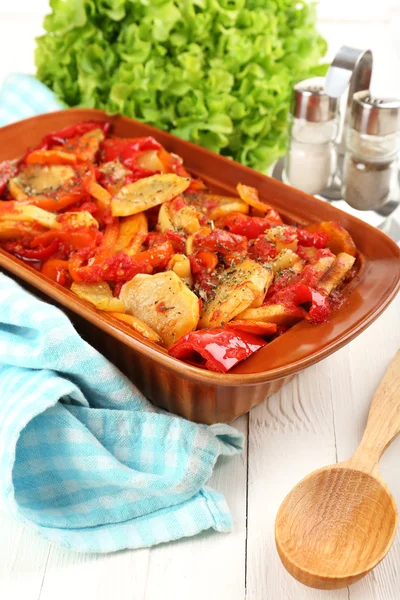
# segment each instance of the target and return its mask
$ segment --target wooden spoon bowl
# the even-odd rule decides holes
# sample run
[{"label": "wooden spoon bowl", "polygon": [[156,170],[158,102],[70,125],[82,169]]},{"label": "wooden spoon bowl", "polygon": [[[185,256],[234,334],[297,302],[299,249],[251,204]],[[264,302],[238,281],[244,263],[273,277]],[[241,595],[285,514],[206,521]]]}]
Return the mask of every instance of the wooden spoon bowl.
[{"label": "wooden spoon bowl", "polygon": [[378,470],[379,459],[392,440],[400,433],[400,350],[389,367],[373,399],[365,432],[357,451],[347,461],[315,471],[304,479],[290,492],[281,505],[277,515],[275,533],[277,549],[284,566],[292,576],[308,586],[323,589],[339,589],[357,581],[377,565],[389,551],[397,530],[398,518],[395,502]]},{"label": "wooden spoon bowl", "polygon": [[333,467],[325,468],[315,472],[301,481],[286,498],[281,506],[277,517],[276,528],[280,530],[277,539],[277,549],[283,563],[289,573],[304,584],[323,589],[333,589],[346,586],[357,581],[377,565],[387,553],[392,543],[397,527],[397,512],[394,499],[384,483],[364,472],[349,468]]}]

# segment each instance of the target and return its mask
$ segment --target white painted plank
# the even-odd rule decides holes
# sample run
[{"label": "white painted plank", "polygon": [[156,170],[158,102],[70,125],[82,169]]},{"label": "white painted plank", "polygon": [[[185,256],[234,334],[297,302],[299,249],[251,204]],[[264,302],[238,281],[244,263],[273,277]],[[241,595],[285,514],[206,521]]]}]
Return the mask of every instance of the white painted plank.
[{"label": "white painted plank", "polygon": [[43,580],[50,548],[50,544],[37,536],[34,532],[17,523],[6,515],[0,513],[0,599],[5,600],[38,600]]},{"label": "white painted plank", "polygon": [[[106,555],[80,554],[57,547],[52,545],[39,600],[109,600],[116,597],[120,600],[134,600],[145,597],[145,585],[150,550],[125,551]],[[31,596],[26,596],[24,600],[31,600]]]},{"label": "white painted plank", "polygon": [[274,533],[275,517],[280,504],[288,492],[303,476],[322,465],[335,462],[336,456],[331,390],[329,380],[329,358],[306,371],[261,406],[254,409],[250,415],[249,448],[248,529],[247,556],[247,598],[254,600],[301,600],[306,599],[347,600],[347,589],[335,594],[306,589],[288,575],[281,564],[275,548]]},{"label": "white painted plank", "polygon": [[[210,486],[224,493],[233,514],[234,530],[231,534],[207,533],[170,544],[165,544],[149,550],[129,551],[108,555],[82,555],[53,546],[49,557],[40,600],[69,600],[73,598],[89,600],[110,600],[118,589],[118,600],[128,600],[142,598],[159,600],[161,587],[164,600],[176,600],[188,598],[192,600],[219,600],[226,597],[232,600],[243,600],[245,585],[246,492],[247,463],[245,450],[242,455],[220,460],[209,482]],[[246,434],[248,418],[243,417],[234,424]]]},{"label": "white painted plank", "polygon": [[[220,600],[224,599],[235,600],[243,600],[245,592],[245,563],[247,454],[246,449],[241,455],[230,458],[222,457],[209,483],[210,486],[224,494],[231,510],[234,522],[234,530],[229,534],[204,533],[200,536],[168,545],[159,546],[151,550],[147,577],[146,600],[160,600],[160,582],[162,582],[162,598],[174,600],[188,599],[193,600]],[[246,416],[235,421],[235,427],[247,435],[248,417]]]}]

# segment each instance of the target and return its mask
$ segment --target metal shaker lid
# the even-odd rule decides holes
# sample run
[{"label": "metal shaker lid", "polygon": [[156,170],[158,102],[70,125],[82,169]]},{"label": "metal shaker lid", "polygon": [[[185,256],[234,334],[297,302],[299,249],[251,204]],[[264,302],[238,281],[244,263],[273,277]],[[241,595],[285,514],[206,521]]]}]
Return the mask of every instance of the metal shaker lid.
[{"label": "metal shaker lid", "polygon": [[372,96],[368,90],[355,93],[352,100],[351,113],[351,126],[357,131],[363,134],[382,136],[396,133],[400,128],[400,100],[389,98],[377,98]]},{"label": "metal shaker lid", "polygon": [[329,97],[324,89],[325,83],[325,78],[321,77],[314,77],[297,83],[294,87],[294,96],[293,113],[296,118],[302,119],[313,122],[322,122],[331,120],[336,117],[338,110],[338,98]]}]

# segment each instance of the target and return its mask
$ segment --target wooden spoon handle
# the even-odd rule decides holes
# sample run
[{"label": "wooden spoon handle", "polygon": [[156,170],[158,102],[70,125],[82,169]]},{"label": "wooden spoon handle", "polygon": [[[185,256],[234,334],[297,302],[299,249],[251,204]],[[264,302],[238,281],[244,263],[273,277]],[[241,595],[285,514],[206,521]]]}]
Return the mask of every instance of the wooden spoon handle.
[{"label": "wooden spoon handle", "polygon": [[378,462],[385,450],[393,440],[400,432],[400,349],[392,361],[385,374],[374,396],[370,409],[366,428],[360,444],[354,455],[348,461],[349,465],[366,472],[370,472],[377,471]]}]

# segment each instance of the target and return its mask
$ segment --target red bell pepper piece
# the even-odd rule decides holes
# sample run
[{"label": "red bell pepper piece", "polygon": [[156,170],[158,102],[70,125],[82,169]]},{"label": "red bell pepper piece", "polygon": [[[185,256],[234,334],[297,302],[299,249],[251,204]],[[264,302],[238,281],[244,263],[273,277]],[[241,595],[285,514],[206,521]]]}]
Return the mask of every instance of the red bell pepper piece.
[{"label": "red bell pepper piece", "polygon": [[272,243],[268,241],[264,234],[256,239],[249,249],[249,253],[252,258],[263,262],[267,262],[275,258],[278,253],[275,247]]},{"label": "red bell pepper piece", "polygon": [[[204,183],[204,182],[199,179],[196,179],[192,177],[191,182],[187,190],[189,192],[197,193],[200,192],[204,191],[208,188],[207,187]],[[187,175],[191,176],[187,173]]]},{"label": "red bell pepper piece", "polygon": [[170,229],[165,232],[165,236],[167,240],[169,240],[172,244],[176,252],[181,254],[185,252],[185,236],[180,233],[174,230]]},{"label": "red bell pepper piece", "polygon": [[214,271],[219,262],[217,254],[215,252],[205,251],[199,251],[188,256],[191,266],[191,270],[195,285],[195,289],[202,294],[204,298],[208,298],[214,292],[218,285],[218,276]]},{"label": "red bell pepper piece", "polygon": [[49,259],[42,265],[41,269],[41,273],[61,285],[70,287],[71,279],[68,270],[68,261],[64,260],[56,259]]},{"label": "red bell pepper piece", "polygon": [[68,126],[55,132],[52,132],[43,137],[41,142],[40,149],[50,148],[54,145],[64,144],[67,139],[81,136],[86,133],[95,129],[101,129],[104,133],[108,132],[111,126],[111,122],[93,121],[84,121]]},{"label": "red bell pepper piece", "polygon": [[311,292],[310,287],[302,283],[296,283],[296,284],[288,286],[277,292],[268,303],[279,303],[288,305],[297,306],[301,304],[306,303],[311,301]]},{"label": "red bell pepper piece", "polygon": [[150,137],[136,138],[107,138],[101,145],[101,152],[102,162],[110,162],[117,159],[130,169],[134,166],[134,160],[138,154],[146,150],[159,149],[162,147],[153,137],[149,136]]},{"label": "red bell pepper piece", "polygon": [[247,238],[243,236],[235,234],[219,229],[215,229],[205,235],[201,230],[197,233],[195,235],[193,240],[195,249],[216,252],[224,256],[233,254],[242,255],[247,254]]},{"label": "red bell pepper piece", "polygon": [[304,229],[299,229],[295,232],[297,233],[298,243],[306,247],[314,246],[314,247],[319,249],[323,248],[327,245],[329,238],[328,234],[324,232],[311,232]]},{"label": "red bell pepper piece", "polygon": [[279,276],[271,285],[268,289],[265,301],[265,303],[269,302],[270,298],[275,296],[277,292],[281,291],[288,286],[300,282],[300,274],[295,273],[290,269],[285,269]]},{"label": "red bell pepper piece", "polygon": [[132,172],[125,176],[124,186],[135,182],[142,178],[146,178],[160,172],[158,171],[151,171],[143,169],[134,165],[132,160],[131,167],[127,162],[123,163],[129,168],[132,168]]},{"label": "red bell pepper piece", "polygon": [[194,275],[201,274],[209,274],[214,270],[218,263],[218,257],[215,252],[205,251],[199,251],[191,255],[189,255],[189,259],[191,264],[191,270]]},{"label": "red bell pepper piece", "polygon": [[204,250],[200,250],[188,256],[191,266],[191,270],[193,277],[196,291],[200,293],[204,299],[209,298],[218,286],[218,277],[215,271],[219,261],[217,253]]},{"label": "red bell pepper piece", "polygon": [[165,242],[167,238],[166,238],[165,234],[155,231],[150,231],[147,235],[145,240],[144,243],[149,247],[147,248],[151,248],[154,246],[159,245]]},{"label": "red bell pepper piece", "polygon": [[306,318],[310,322],[315,324],[320,323],[326,322],[329,318],[330,312],[328,301],[328,297],[321,293],[311,288],[310,287],[311,295],[311,299],[312,305]]},{"label": "red bell pepper piece", "polygon": [[168,241],[171,243],[176,253],[184,253],[185,249],[185,237],[180,233],[174,230],[167,230],[163,233],[155,231],[150,231],[145,238],[144,242],[150,249],[154,246],[162,244]]},{"label": "red bell pepper piece", "polygon": [[[217,225],[220,227],[224,227],[234,234],[238,234],[246,237],[249,239],[254,239],[258,237],[268,229],[281,224],[281,219],[269,218],[268,213],[267,213],[266,217],[259,217],[247,216],[241,213],[232,213],[217,221]],[[274,213],[276,211],[267,211],[270,213]]]},{"label": "red bell pepper piece", "polygon": [[82,266],[88,256],[85,251],[76,253],[72,256],[69,262],[69,268],[72,278],[76,281],[88,283],[96,283],[102,281],[110,281],[117,282],[131,280],[137,273],[152,273],[155,268],[162,269],[166,267],[171,257],[175,252],[171,243],[166,241],[136,255],[131,257],[123,252],[119,252],[111,257],[105,259],[102,264],[93,264],[89,266]]},{"label": "red bell pepper piece", "polygon": [[[298,283],[302,283],[311,288],[316,288],[318,284],[321,274],[315,270],[313,263],[308,263],[300,273],[295,273],[289,269],[285,270],[273,283],[268,290],[267,295],[268,299],[273,296],[279,291],[285,289],[289,284],[293,285]],[[333,256],[329,249],[325,248],[323,249],[318,249],[316,254],[315,261],[325,256]],[[301,246],[299,246],[297,252],[301,258],[308,259],[308,257],[301,252]]]},{"label": "red bell pepper piece", "polygon": [[93,227],[91,228],[81,228],[65,230],[60,229],[47,231],[37,236],[32,240],[31,245],[33,247],[40,247],[49,244],[54,240],[57,239],[65,244],[70,246],[71,250],[73,249],[78,250],[94,246],[98,240],[99,234],[98,230]]},{"label": "red bell pepper piece", "polygon": [[[158,152],[158,157],[163,166],[164,171],[170,173],[175,173],[180,176],[187,178],[191,178],[191,176],[186,170],[183,165],[182,159],[176,155],[169,153],[165,148],[161,147]],[[197,185],[198,191],[205,188],[205,186],[201,187],[202,182],[198,182]]]},{"label": "red bell pepper piece", "polygon": [[191,361],[210,370],[225,373],[236,365],[241,361],[247,358],[266,344],[264,340],[254,335],[236,330],[219,328],[199,330],[189,333],[176,342],[169,350],[169,354],[176,358]]},{"label": "red bell pepper piece", "polygon": [[302,283],[296,283],[280,290],[267,300],[267,304],[281,303],[290,306],[299,306],[300,304],[311,303],[311,307],[306,318],[309,321],[313,323],[322,323],[328,320],[330,314],[328,300],[327,296]]},{"label": "red bell pepper piece", "polygon": [[13,161],[7,161],[7,160],[0,163],[0,195],[6,191],[9,180],[13,177],[18,173],[18,165]]},{"label": "red bell pepper piece", "polygon": [[173,199],[171,203],[170,207],[173,212],[177,212],[186,206],[187,206],[185,201],[181,194],[179,195]]},{"label": "red bell pepper piece", "polygon": [[20,258],[27,260],[38,261],[45,261],[55,254],[57,251],[59,246],[60,240],[56,238],[52,241],[46,246],[42,246],[35,248],[25,248],[20,242],[16,241],[11,242],[7,242],[3,244],[3,248],[7,251],[15,255]]},{"label": "red bell pepper piece", "polygon": [[79,201],[76,205],[72,206],[70,205],[67,212],[73,211],[74,212],[88,212],[93,215],[97,214],[99,212],[99,208],[97,204],[96,203],[91,201],[83,200],[84,201]]}]

